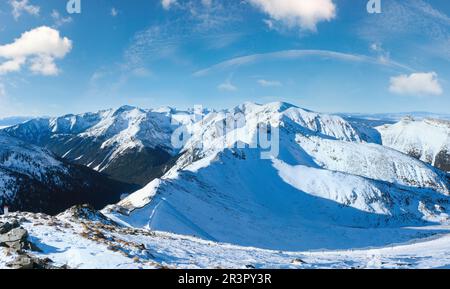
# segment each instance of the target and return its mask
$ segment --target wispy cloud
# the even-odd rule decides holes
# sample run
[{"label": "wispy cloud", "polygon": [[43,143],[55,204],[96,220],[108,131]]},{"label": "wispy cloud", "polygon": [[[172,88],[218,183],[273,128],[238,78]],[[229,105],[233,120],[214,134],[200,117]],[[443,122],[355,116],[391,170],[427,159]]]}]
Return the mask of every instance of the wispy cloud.
[{"label": "wispy cloud", "polygon": [[230,92],[238,90],[237,89],[237,87],[230,82],[228,81],[227,81],[223,83],[219,85],[218,84],[218,89],[222,91],[230,91]]},{"label": "wispy cloud", "polygon": [[[407,1],[399,0],[392,0],[383,2],[383,13],[377,15],[372,17],[368,17],[361,23],[357,26],[359,35],[372,43],[377,42],[386,42],[391,41],[396,43],[399,38],[404,39],[402,44],[416,49],[420,47],[439,56],[450,59],[450,50],[448,49],[450,42],[450,17],[444,13],[436,9],[428,3],[422,0]],[[416,39],[419,38],[423,41],[418,42],[409,39]]]},{"label": "wispy cloud", "polygon": [[344,53],[326,50],[284,50],[275,52],[259,54],[255,54],[231,59],[214,65],[205,69],[199,70],[193,74],[198,77],[207,75],[213,72],[240,67],[241,66],[247,65],[258,62],[272,60],[288,60],[297,59],[305,57],[318,57],[328,59],[334,59],[353,62],[362,62],[386,66],[393,67],[398,69],[411,71],[412,69],[407,66],[391,60],[381,60],[378,58],[362,55]]},{"label": "wispy cloud", "polygon": [[126,67],[133,69],[144,64],[148,64],[156,60],[163,59],[174,59],[178,62],[186,61],[184,57],[178,56],[185,47],[193,43],[201,43],[205,49],[221,49],[234,43],[244,35],[239,32],[230,32],[235,24],[241,21],[241,8],[233,1],[227,1],[189,0],[187,1],[171,1],[170,3],[160,2],[170,8],[177,9],[177,17],[165,22],[161,22],[136,33],[131,41],[131,43],[124,53],[125,63]]},{"label": "wispy cloud", "polygon": [[237,85],[236,87],[233,83],[232,85],[232,75],[230,75],[226,81],[220,84],[219,84],[217,88],[221,91],[224,91],[233,92],[238,90]]},{"label": "wispy cloud", "polygon": [[278,87],[282,86],[282,83],[280,81],[268,80],[262,79],[258,79],[257,82],[260,86],[265,87]]},{"label": "wispy cloud", "polygon": [[112,7],[110,13],[111,16],[114,17],[118,16],[119,12],[115,7]]},{"label": "wispy cloud", "polygon": [[24,13],[30,14],[31,15],[38,16],[40,12],[40,8],[39,6],[30,4],[28,0],[10,0],[9,2],[12,8],[12,14],[14,18],[14,19],[18,20],[20,16]]},{"label": "wispy cloud", "polygon": [[178,1],[175,0],[162,0],[161,3],[162,7],[167,10],[169,10],[171,7],[172,6]]},{"label": "wispy cloud", "polygon": [[161,25],[159,26],[153,26],[145,30],[135,34],[129,47],[124,51],[124,69],[129,70],[133,70],[137,68],[141,68],[143,65],[147,65],[154,60],[170,57],[177,50],[180,43],[179,35],[171,33],[172,29],[165,25]]},{"label": "wispy cloud", "polygon": [[63,17],[57,10],[53,10],[51,14],[52,20],[53,18],[54,23],[53,27],[57,28],[64,25],[65,24],[71,23],[74,20],[69,16]]}]

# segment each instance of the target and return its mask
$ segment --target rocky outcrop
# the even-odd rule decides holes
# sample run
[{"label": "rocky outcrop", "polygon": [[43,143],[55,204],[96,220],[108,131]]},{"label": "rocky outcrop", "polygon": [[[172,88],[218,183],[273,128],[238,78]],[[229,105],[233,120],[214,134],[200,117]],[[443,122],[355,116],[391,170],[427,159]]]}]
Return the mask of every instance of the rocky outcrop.
[{"label": "rocky outcrop", "polygon": [[9,268],[14,269],[69,269],[65,266],[60,267],[52,265],[53,261],[49,258],[41,259],[34,257],[31,256],[27,254],[23,254],[21,255],[20,255],[14,260],[6,264]]},{"label": "rocky outcrop", "polygon": [[16,220],[12,220],[5,223],[0,223],[0,247],[5,247],[14,252],[19,253],[25,251],[23,250],[28,250],[39,251],[39,248],[38,248],[28,240],[28,232],[20,226],[20,222]]},{"label": "rocky outcrop", "polygon": [[99,211],[98,211],[92,206],[88,204],[83,205],[77,205],[72,207],[63,213],[59,215],[59,216],[78,221],[81,220],[86,221],[97,222],[105,225],[116,226],[120,225],[108,218]]},{"label": "rocky outcrop", "polygon": [[16,220],[15,220],[12,222],[0,223],[0,235],[6,234],[7,233],[11,231],[11,230],[20,226],[19,222]]},{"label": "rocky outcrop", "polygon": [[52,265],[53,261],[47,258],[46,259],[42,259],[29,255],[26,251],[40,251],[40,249],[28,240],[28,231],[21,227],[20,221],[13,219],[6,222],[0,222],[0,247],[6,248],[7,254],[15,256],[13,260],[7,263],[6,266],[13,269],[56,269],[61,268]]}]

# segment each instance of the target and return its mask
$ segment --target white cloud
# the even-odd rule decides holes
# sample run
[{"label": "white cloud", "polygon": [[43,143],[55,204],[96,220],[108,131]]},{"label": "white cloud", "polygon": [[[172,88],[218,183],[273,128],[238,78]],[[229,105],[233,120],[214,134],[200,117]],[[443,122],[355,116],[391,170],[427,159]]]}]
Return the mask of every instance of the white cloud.
[{"label": "white cloud", "polygon": [[274,81],[262,79],[261,79],[257,81],[259,85],[260,85],[264,87],[277,87],[282,86],[282,83],[278,81]]},{"label": "white cloud", "polygon": [[442,95],[443,91],[438,79],[438,75],[434,72],[430,72],[428,73],[413,73],[409,75],[402,75],[390,78],[390,91],[394,93],[408,95],[422,96],[427,95]]},{"label": "white cloud", "polygon": [[30,4],[28,0],[10,0],[9,2],[12,8],[12,13],[13,17],[17,20],[24,12],[29,14],[31,15],[38,16],[40,11],[40,7],[35,5]]},{"label": "white cloud", "polygon": [[169,10],[173,4],[174,4],[178,1],[174,0],[162,0],[161,5],[162,3],[162,5],[165,10]]},{"label": "white cloud", "polygon": [[69,53],[72,47],[72,41],[65,37],[61,38],[59,31],[45,26],[30,30],[24,33],[10,44],[0,45],[0,59],[3,58],[7,60],[0,64],[0,74],[5,74],[11,72],[16,72],[21,70],[22,66],[28,64],[31,71],[39,74],[48,75],[56,75],[59,71],[55,63],[55,60],[64,58],[67,53]]},{"label": "white cloud", "polygon": [[110,12],[111,16],[116,17],[119,13],[119,11],[114,7],[112,7]]},{"label": "white cloud", "polygon": [[299,27],[303,29],[315,31],[318,23],[322,21],[329,21],[336,17],[336,7],[332,0],[256,0],[249,0],[251,4],[268,14],[272,19],[282,22],[290,27]]},{"label": "white cloud", "polygon": [[65,24],[70,23],[71,23],[73,19],[69,16],[65,17],[61,16],[61,15],[57,10],[53,10],[51,14],[52,19],[54,20],[54,27],[59,27]]},{"label": "white cloud", "polygon": [[233,92],[231,91],[236,91],[238,88],[232,84],[230,80],[228,80],[218,86],[218,89],[222,91],[228,91]]}]

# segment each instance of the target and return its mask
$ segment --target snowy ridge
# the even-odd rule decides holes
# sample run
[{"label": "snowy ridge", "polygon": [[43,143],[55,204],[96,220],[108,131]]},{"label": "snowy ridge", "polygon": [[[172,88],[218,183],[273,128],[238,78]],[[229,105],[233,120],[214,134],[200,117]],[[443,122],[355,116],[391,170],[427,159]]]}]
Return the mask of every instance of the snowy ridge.
[{"label": "snowy ridge", "polygon": [[433,189],[443,194],[450,195],[450,187],[443,173],[422,162],[407,156],[395,150],[374,144],[362,144],[343,142],[315,137],[305,137],[298,134],[297,141],[299,144],[313,159],[320,166],[329,170],[343,172],[404,186],[422,188],[428,188]]},{"label": "snowy ridge", "polygon": [[[411,157],[379,145],[365,143],[358,131],[342,118],[315,113],[282,103],[264,105],[246,104],[231,111],[235,114],[245,114],[246,123],[221,137],[216,130],[230,111],[214,112],[206,115],[202,122],[189,126],[193,136],[181,150],[182,154],[174,166],[162,178],[154,180],[144,188],[125,199],[116,206],[107,207],[104,212],[117,221],[132,226],[192,235],[211,240],[264,248],[296,250],[313,246],[332,247],[340,235],[354,227],[366,228],[400,226],[433,222],[447,222],[449,206],[449,182],[446,175]],[[267,123],[280,128],[280,155],[270,160],[260,159],[261,148],[234,149],[236,143],[250,143],[256,134],[257,125]]]},{"label": "snowy ridge", "polygon": [[[104,172],[119,180],[130,180],[131,176],[125,174],[128,169],[129,174],[137,175],[143,172],[143,176],[136,176],[136,183],[153,179],[152,175],[159,176],[164,169],[159,167],[164,165],[178,152],[170,146],[170,138],[174,130],[179,124],[174,125],[173,120],[183,123],[190,121],[190,112],[177,111],[169,108],[163,108],[155,110],[146,110],[128,106],[124,106],[118,109],[103,110],[96,113],[88,113],[77,115],[67,115],[62,117],[34,119],[24,123],[5,129],[6,133],[21,140],[47,148],[57,155],[69,161],[89,167],[100,172]],[[131,168],[128,163],[132,158],[139,159],[141,163]],[[147,167],[148,172],[142,167]]]},{"label": "snowy ridge", "polygon": [[441,169],[445,171],[450,171],[450,121],[431,119],[416,120],[412,118],[404,118],[399,122],[394,124],[377,127],[382,136],[383,145],[390,147],[408,154]]}]

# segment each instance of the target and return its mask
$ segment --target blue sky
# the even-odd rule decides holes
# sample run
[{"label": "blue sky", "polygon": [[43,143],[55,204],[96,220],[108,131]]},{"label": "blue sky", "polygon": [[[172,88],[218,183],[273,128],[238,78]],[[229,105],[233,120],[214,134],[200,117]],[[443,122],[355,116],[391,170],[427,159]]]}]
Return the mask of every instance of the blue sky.
[{"label": "blue sky", "polygon": [[126,104],[149,108],[166,105],[185,109],[199,104],[211,108],[232,107],[246,101],[260,102],[285,101],[313,110],[327,112],[400,112],[411,111],[450,112],[450,2],[441,0],[381,0],[382,14],[368,14],[366,7],[368,0],[135,0],[81,0],[81,14],[68,14],[66,8],[67,0],[5,0],[0,3],[0,117],[15,115],[57,115],[97,110]]}]

